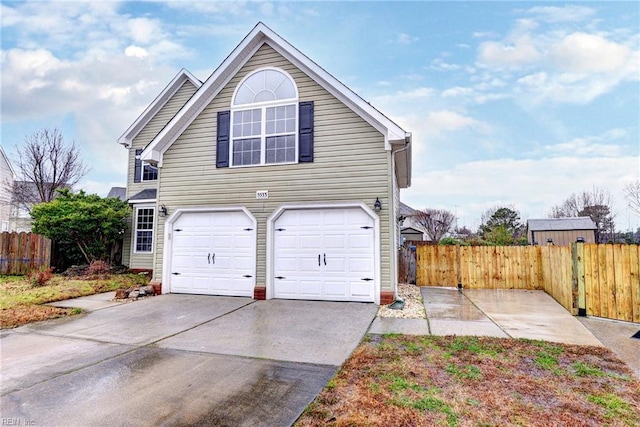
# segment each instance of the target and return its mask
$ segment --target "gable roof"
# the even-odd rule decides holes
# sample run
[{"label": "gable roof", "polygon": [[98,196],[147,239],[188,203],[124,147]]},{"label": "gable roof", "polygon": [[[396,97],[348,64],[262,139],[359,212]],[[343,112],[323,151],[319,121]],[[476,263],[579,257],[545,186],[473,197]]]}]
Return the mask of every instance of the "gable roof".
[{"label": "gable roof", "polygon": [[413,208],[409,206],[402,202],[400,202],[400,209],[399,211],[400,215],[404,216],[406,217],[415,215],[417,211]]},{"label": "gable roof", "polygon": [[540,219],[529,219],[527,222],[528,229],[531,231],[556,231],[579,230],[594,230],[598,228],[590,217],[572,217],[570,218]]},{"label": "gable roof", "polygon": [[126,188],[124,187],[112,187],[106,197],[107,198],[117,198],[121,200],[122,201],[126,201]]},{"label": "gable roof", "polygon": [[197,79],[187,70],[183,68],[171,81],[165,88],[122,135],[118,138],[118,142],[127,148],[130,147],[133,140],[138,134],[183,85],[187,80],[197,88],[201,88],[202,83]]},{"label": "gable roof", "polygon": [[383,134],[385,141],[385,149],[389,150],[396,149],[399,154],[396,159],[397,174],[402,188],[409,187],[411,179],[411,135],[351,90],[260,21],[203,84],[194,95],[151,142],[141,154],[141,159],[162,165],[162,155],[206,107],[263,44],[267,44],[330,93],[350,108],[371,125]]},{"label": "gable roof", "polygon": [[[16,175],[10,160],[9,159],[4,150],[0,145],[0,155],[4,160],[8,167],[8,169],[11,173],[13,181],[16,177]],[[4,183],[0,183],[1,186]]]}]

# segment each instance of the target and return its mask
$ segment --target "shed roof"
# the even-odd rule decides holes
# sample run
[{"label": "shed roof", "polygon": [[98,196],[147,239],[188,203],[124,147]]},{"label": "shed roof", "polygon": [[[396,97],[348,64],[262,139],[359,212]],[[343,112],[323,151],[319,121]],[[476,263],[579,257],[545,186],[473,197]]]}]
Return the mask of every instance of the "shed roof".
[{"label": "shed roof", "polygon": [[572,217],[570,218],[537,219],[530,219],[526,222],[530,231],[556,231],[579,230],[594,230],[598,228],[590,217]]}]

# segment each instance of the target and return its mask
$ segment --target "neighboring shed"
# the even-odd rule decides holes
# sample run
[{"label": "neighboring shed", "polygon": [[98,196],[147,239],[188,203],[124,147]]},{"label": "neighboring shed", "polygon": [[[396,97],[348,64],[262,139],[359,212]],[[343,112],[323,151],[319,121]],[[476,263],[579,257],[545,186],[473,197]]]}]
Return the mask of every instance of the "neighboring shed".
[{"label": "neighboring shed", "polygon": [[550,244],[557,245],[568,245],[578,240],[578,238],[583,238],[585,243],[597,243],[597,227],[590,217],[574,217],[570,218],[538,219],[529,219],[527,222],[527,229],[528,243],[533,244],[546,245]]}]

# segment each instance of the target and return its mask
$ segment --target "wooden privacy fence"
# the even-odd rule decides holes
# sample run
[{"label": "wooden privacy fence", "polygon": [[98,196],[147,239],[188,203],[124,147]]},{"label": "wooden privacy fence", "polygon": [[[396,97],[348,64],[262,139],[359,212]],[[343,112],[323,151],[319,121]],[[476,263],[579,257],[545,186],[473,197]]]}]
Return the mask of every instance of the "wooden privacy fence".
[{"label": "wooden privacy fence", "polygon": [[[621,320],[640,322],[640,250],[638,245],[602,245],[575,243],[571,246],[464,246],[416,245],[416,284],[422,286],[449,286],[455,287],[459,284],[466,288],[544,290],[574,315],[584,314]],[[400,263],[404,260],[401,254]],[[400,272],[406,271],[401,267]]]},{"label": "wooden privacy fence", "polygon": [[4,232],[0,234],[0,274],[26,274],[30,271],[44,267],[48,268],[50,264],[51,252],[51,241],[45,237],[31,233],[14,233]]}]

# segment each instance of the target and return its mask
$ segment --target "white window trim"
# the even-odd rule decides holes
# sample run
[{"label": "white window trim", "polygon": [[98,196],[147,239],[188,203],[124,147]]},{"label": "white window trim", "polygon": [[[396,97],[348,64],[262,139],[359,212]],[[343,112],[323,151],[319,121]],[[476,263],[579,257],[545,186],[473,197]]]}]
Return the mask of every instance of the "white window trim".
[{"label": "white window trim", "polygon": [[[155,205],[137,205],[134,210],[133,225],[133,240],[132,238],[133,253],[140,254],[153,254],[154,250],[156,227],[156,222],[157,218]],[[153,219],[151,231],[151,251],[140,251],[137,249],[138,215],[138,211],[141,209],[149,209],[153,210]],[[148,229],[143,231],[149,231]]]},{"label": "white window trim", "polygon": [[[229,168],[235,168],[269,166],[292,164],[297,164],[299,156],[299,94],[297,85],[291,75],[284,70],[276,67],[263,67],[255,70],[244,77],[236,87],[231,99],[229,139]],[[266,111],[268,107],[294,105],[296,118],[294,134],[295,142],[295,146],[294,161],[288,162],[266,163]],[[237,105],[234,104],[237,92],[247,79],[253,75],[264,70],[275,70],[285,75],[292,83],[295,90],[296,97],[292,98]],[[261,109],[260,160],[260,164],[238,165],[233,164],[234,143],[233,127],[234,113],[241,111],[252,110],[255,109]],[[278,135],[268,135],[272,137]],[[250,138],[241,138],[245,140]]]}]

